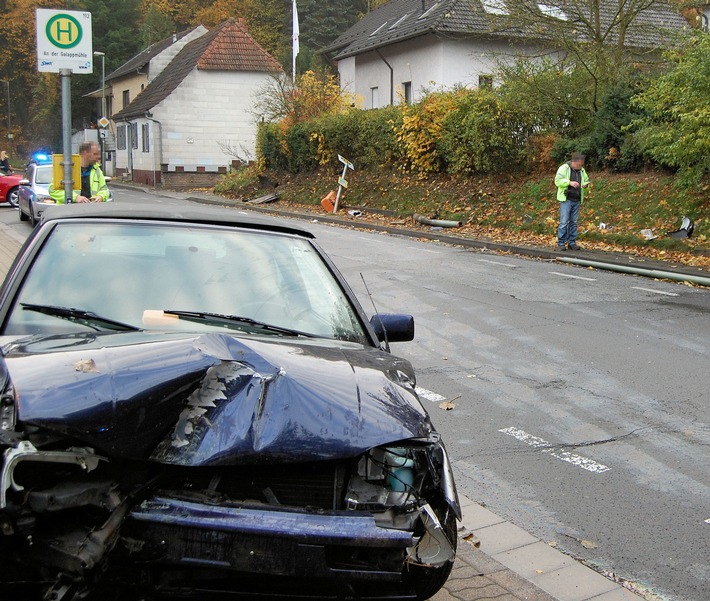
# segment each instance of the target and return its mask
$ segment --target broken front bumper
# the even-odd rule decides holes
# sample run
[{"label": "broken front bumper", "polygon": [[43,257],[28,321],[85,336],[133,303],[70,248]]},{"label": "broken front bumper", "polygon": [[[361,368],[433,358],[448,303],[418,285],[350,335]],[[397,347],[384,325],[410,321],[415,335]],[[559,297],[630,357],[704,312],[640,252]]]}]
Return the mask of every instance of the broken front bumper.
[{"label": "broken front bumper", "polygon": [[228,507],[159,497],[155,497],[134,508],[122,530],[122,539],[132,561],[232,571],[244,573],[304,578],[393,581],[400,581],[408,549],[414,544],[411,532],[379,527],[370,513],[307,511],[301,510]]}]

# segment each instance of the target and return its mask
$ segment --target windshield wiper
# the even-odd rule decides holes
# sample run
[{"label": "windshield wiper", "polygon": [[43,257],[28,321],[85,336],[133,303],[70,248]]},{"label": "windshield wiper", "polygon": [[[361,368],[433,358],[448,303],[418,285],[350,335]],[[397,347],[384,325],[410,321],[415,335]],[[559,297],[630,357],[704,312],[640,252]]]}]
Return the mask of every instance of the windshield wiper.
[{"label": "windshield wiper", "polygon": [[142,331],[142,329],[132,325],[124,323],[108,318],[100,316],[90,311],[80,309],[58,306],[27,303],[20,303],[24,310],[32,311],[69,320],[94,329],[98,331],[107,329],[121,331]]},{"label": "windshield wiper", "polygon": [[228,326],[235,325],[239,326],[244,325],[258,329],[284,335],[293,336],[315,337],[313,334],[270,324],[247,317],[207,312],[202,312],[175,310],[163,310],[164,314],[174,315],[182,319],[191,320],[199,322],[209,322]]}]

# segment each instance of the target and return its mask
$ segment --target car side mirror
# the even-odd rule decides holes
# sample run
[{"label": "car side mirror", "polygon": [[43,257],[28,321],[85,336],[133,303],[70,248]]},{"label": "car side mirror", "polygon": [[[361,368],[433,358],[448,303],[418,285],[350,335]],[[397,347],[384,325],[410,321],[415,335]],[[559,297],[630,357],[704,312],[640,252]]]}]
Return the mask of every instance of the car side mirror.
[{"label": "car side mirror", "polygon": [[112,178],[111,176],[105,176],[104,178],[106,183],[111,183],[109,182],[113,179]]},{"label": "car side mirror", "polygon": [[414,319],[412,315],[402,314],[390,314],[378,313],[371,317],[370,322],[379,341],[396,342],[404,342],[414,340]]},{"label": "car side mirror", "polygon": [[23,179],[19,181],[19,185],[23,185],[26,186],[30,185],[30,181],[27,179]]}]

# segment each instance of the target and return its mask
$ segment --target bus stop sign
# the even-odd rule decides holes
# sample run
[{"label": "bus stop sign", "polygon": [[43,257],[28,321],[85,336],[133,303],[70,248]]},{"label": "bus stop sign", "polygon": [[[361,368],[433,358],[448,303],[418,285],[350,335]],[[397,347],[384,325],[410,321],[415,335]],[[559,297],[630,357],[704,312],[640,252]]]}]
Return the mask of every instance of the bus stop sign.
[{"label": "bus stop sign", "polygon": [[75,73],[89,74],[93,73],[92,23],[90,12],[78,11],[69,11],[46,9],[36,9],[37,64],[39,72],[51,72],[58,73],[64,69],[68,69]]}]

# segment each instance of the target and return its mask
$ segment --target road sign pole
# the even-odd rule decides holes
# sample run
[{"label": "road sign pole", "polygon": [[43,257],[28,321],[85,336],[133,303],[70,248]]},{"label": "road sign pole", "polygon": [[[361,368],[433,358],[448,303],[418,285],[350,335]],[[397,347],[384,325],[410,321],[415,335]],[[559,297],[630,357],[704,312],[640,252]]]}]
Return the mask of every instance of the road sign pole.
[{"label": "road sign pole", "polygon": [[61,81],[62,107],[63,157],[64,178],[63,182],[67,204],[72,202],[73,194],[72,163],[71,132],[71,81],[72,69],[61,69],[59,73]]}]

